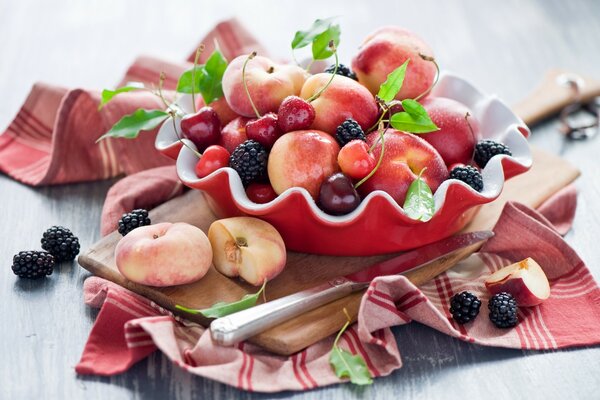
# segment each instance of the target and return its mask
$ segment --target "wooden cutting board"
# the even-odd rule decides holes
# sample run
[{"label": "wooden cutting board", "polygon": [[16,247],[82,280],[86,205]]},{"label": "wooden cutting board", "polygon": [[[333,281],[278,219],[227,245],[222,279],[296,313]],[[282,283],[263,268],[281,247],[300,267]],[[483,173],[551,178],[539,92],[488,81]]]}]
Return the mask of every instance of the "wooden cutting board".
[{"label": "wooden cutting board", "polygon": [[[240,299],[244,294],[256,292],[256,288],[237,280],[225,277],[212,268],[204,278],[192,284],[163,288],[154,288],[130,282],[119,273],[114,261],[114,249],[121,236],[116,231],[99,241],[79,257],[78,262],[91,273],[114,282],[148,298],[175,313],[206,326],[210,321],[200,316],[185,314],[175,310],[174,306],[178,304],[193,308],[206,308],[218,301],[230,302]],[[534,157],[533,168],[525,174],[516,177],[507,182],[500,198],[482,207],[466,230],[491,229],[495,223],[506,201],[515,200],[535,208],[553,194],[576,179],[580,172],[575,167],[560,158],[533,148]],[[286,355],[294,353],[338,331],[347,319],[341,310],[345,307],[352,317],[356,317],[362,293],[358,292],[309,312],[254,337],[250,341],[278,354]],[[337,276],[353,272],[394,255],[367,257],[341,257],[312,255],[288,252],[288,261],[284,272],[267,285],[266,295],[268,299],[273,299],[321,284]],[[206,231],[215,218],[202,194],[197,191],[189,191],[184,195],[163,204],[150,212],[152,222],[188,222]],[[412,277],[415,284],[423,284],[425,279]]]}]

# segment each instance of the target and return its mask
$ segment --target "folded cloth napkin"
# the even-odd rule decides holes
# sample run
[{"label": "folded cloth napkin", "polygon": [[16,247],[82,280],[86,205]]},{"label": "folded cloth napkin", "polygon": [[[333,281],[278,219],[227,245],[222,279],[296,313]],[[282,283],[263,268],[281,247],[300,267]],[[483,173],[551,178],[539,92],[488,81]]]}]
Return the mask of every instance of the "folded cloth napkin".
[{"label": "folded cloth napkin", "polygon": [[[571,225],[576,207],[576,191],[568,186],[535,211],[517,203],[508,203],[494,229],[495,235],[482,250],[432,281],[418,288],[402,276],[381,277],[373,281],[362,300],[357,323],[343,335],[340,343],[344,349],[363,356],[372,376],[385,376],[402,366],[400,355],[390,327],[416,321],[462,340],[482,345],[526,349],[553,349],[600,344],[600,289],[583,262],[561,236]],[[215,345],[204,327],[177,317],[156,304],[117,285],[97,277],[89,277],[84,284],[85,301],[88,305],[101,309],[76,369],[79,374],[113,375],[122,372],[158,348],[174,363],[189,372],[246,390],[265,392],[288,390],[302,390],[342,382],[333,372],[328,361],[333,338],[327,338],[290,357],[274,355],[247,342],[231,348]],[[532,256],[544,269],[551,283],[551,297],[539,306],[519,309],[520,324],[512,329],[497,329],[490,323],[486,306],[489,296],[482,282],[489,274],[508,264]],[[472,324],[459,325],[454,322],[448,310],[450,297],[463,290],[468,290],[484,301],[479,316]],[[141,173],[124,179],[131,185],[145,173]],[[119,204],[117,187],[111,191],[111,198]],[[571,318],[573,308],[578,310],[577,318]],[[104,215],[106,222],[116,217]]]},{"label": "folded cloth napkin", "polygon": [[[108,139],[95,144],[96,140],[124,115],[132,112],[139,108],[155,109],[164,107],[157,97],[147,92],[132,92],[119,95],[99,112],[100,91],[78,89],[68,90],[64,88],[39,83],[34,85],[24,104],[14,119],[0,137],[0,171],[19,181],[33,186],[57,184],[105,179],[124,174],[130,174],[150,168],[175,164],[171,160],[157,153],[153,146],[156,131],[143,133],[134,141]],[[201,42],[206,45],[199,62],[204,62],[217,44],[227,59],[255,50],[266,56],[265,51],[237,20],[233,19],[218,24]],[[140,57],[131,66],[120,84],[134,81],[157,85],[161,71],[166,74],[165,89],[174,89],[181,73],[190,66],[189,61],[193,61],[195,51],[185,63],[175,64],[149,57]]]}]

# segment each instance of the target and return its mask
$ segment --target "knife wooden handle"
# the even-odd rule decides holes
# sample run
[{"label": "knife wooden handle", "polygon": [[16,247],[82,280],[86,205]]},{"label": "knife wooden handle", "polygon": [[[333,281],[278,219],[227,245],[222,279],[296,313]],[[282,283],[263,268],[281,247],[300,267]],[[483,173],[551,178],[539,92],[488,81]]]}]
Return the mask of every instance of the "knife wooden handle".
[{"label": "knife wooden handle", "polygon": [[[251,338],[251,342],[271,349],[275,349],[277,354],[288,355],[295,353],[306,347],[306,343],[315,343],[337,332],[346,321],[346,316],[342,311],[345,307],[354,322],[357,318],[359,306],[365,290],[360,290],[345,297],[331,302],[330,306],[316,308],[303,314],[304,318],[300,319],[291,319],[281,323]],[[429,281],[452,267],[475,252],[481,247],[482,242],[466,247],[447,256],[438,259],[421,268],[408,272],[404,275],[413,283],[419,286]],[[331,309],[338,309],[338,313],[331,313]],[[281,341],[277,338],[286,338]]]},{"label": "knife wooden handle", "polygon": [[518,116],[528,125],[532,125],[558,113],[566,106],[571,103],[576,99],[576,95],[572,87],[564,84],[565,78],[573,78],[580,83],[579,96],[579,100],[585,103],[596,97],[600,97],[600,81],[584,76],[567,71],[558,69],[551,69],[544,76],[541,83],[526,97],[512,107]]}]

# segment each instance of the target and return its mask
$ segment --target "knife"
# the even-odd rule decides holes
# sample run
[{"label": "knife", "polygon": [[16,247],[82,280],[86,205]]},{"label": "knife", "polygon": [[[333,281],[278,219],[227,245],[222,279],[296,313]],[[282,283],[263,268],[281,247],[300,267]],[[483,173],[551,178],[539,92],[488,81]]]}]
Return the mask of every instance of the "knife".
[{"label": "knife", "polygon": [[212,339],[217,343],[224,346],[231,346],[294,317],[357,291],[365,290],[375,277],[403,274],[411,275],[420,269],[433,263],[438,263],[438,268],[428,269],[428,274],[421,282],[426,281],[445,271],[480,248],[483,243],[493,236],[493,231],[480,231],[456,235],[422,247],[401,254],[393,258],[377,263],[357,272],[335,278],[321,285],[271,301],[216,319],[211,323],[210,328]]}]

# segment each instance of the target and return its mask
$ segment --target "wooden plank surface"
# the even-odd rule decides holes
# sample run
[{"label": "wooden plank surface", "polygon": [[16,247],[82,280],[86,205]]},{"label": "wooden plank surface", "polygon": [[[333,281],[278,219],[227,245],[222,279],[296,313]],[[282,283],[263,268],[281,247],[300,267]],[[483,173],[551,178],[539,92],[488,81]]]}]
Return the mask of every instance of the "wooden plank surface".
[{"label": "wooden plank surface", "polygon": [[[11,121],[35,80],[71,87],[104,88],[116,83],[137,54],[153,54],[177,61],[187,54],[210,25],[233,14],[243,18],[252,32],[279,58],[289,58],[289,43],[295,29],[308,26],[315,17],[341,15],[342,31],[341,60],[347,62],[364,36],[382,24],[399,24],[417,32],[431,44],[444,68],[469,78],[486,92],[494,92],[512,105],[534,89],[548,68],[565,68],[599,79],[600,2],[593,0],[557,0],[478,2],[469,0],[446,2],[419,2],[381,0],[376,3],[348,0],[285,2],[278,0],[201,2],[186,0],[170,3],[148,0],[34,1],[0,1],[0,35],[3,39],[0,62],[0,130]],[[82,303],[82,281],[90,274],[75,265],[64,264],[47,282],[20,282],[10,272],[10,257],[20,250],[39,248],[39,238],[44,229],[57,222],[71,228],[78,234],[85,249],[99,239],[99,218],[104,197],[112,181],[36,189],[29,188],[0,175],[0,254],[4,267],[0,269],[0,355],[0,399],[99,399],[282,398],[293,394],[271,395],[248,394],[205,379],[195,377],[171,364],[158,352],[118,376],[78,378],[73,371],[97,313]],[[555,352],[534,352],[491,348],[465,343],[414,323],[393,329],[403,361],[404,367],[361,391],[344,384],[292,395],[298,399],[376,399],[399,398],[439,399],[549,399],[558,398],[593,399],[600,391],[600,349],[592,348]],[[535,128],[530,141],[571,161],[583,172],[577,183],[580,193],[575,225],[566,238],[587,263],[596,279],[600,279],[598,240],[600,233],[600,175],[597,170],[600,141],[565,144],[554,121]]]}]

